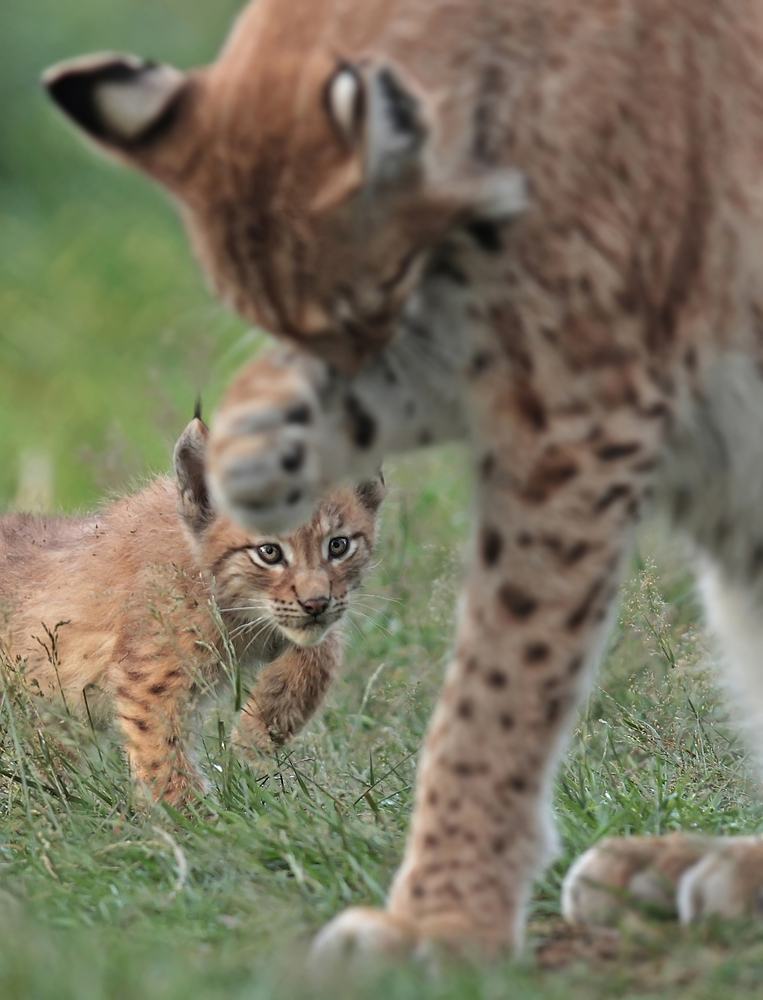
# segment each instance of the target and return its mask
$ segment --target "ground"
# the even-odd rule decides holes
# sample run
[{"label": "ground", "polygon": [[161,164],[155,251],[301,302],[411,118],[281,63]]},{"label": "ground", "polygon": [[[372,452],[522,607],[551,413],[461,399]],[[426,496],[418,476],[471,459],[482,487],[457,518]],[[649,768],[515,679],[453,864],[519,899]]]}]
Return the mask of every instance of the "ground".
[{"label": "ground", "polygon": [[[213,723],[206,737],[207,768],[218,793],[192,816],[140,808],[112,742],[92,745],[88,729],[67,723],[65,744],[90,746],[87,755],[73,753],[35,729],[24,698],[8,684],[0,701],[0,995],[18,1000],[266,1000],[315,995],[301,962],[312,932],[347,903],[379,903],[402,851],[418,749],[446,660],[468,523],[469,494],[463,455],[456,450],[390,464],[391,495],[386,507],[378,565],[348,629],[347,667],[325,713],[269,772],[255,777],[235,764]],[[5,113],[0,168],[0,505],[11,505],[30,470],[38,469],[56,508],[84,507],[148,471],[165,469],[172,442],[187,421],[198,389],[211,407],[230,373],[261,341],[206,296],[171,208],[148,185],[90,157],[55,119],[33,81],[47,63],[90,48],[125,48],[186,64],[212,55],[235,4],[177,0],[33,0],[4,19],[0,98]],[[675,545],[649,524],[634,558],[605,663],[560,770],[554,805],[561,835],[561,857],[535,890],[525,957],[489,971],[403,968],[372,984],[326,988],[331,997],[515,1000],[756,997],[763,988],[763,927],[708,927],[685,933],[651,915],[635,914],[617,934],[569,935],[558,921],[559,879],[572,858],[604,834],[685,829],[731,833],[763,830],[763,799],[715,683],[712,649],[702,636],[692,584]]]}]

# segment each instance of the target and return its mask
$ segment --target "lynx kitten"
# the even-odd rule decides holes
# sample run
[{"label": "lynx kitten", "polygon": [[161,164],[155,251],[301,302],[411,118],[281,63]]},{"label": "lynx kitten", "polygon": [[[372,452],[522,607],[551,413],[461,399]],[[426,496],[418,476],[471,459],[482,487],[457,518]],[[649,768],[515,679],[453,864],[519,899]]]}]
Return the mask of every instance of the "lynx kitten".
[{"label": "lynx kitten", "polygon": [[243,678],[256,666],[265,664],[241,711],[234,738],[245,753],[252,748],[270,751],[299,732],[320,704],[341,662],[341,621],[370,561],[375,542],[375,518],[384,493],[383,478],[333,490],[304,527],[278,537],[240,529],[218,510],[205,485],[204,460],[208,431],[197,413],[174,448],[175,479],[160,478],[89,517],[42,517],[20,514],[0,518],[0,603],[5,613],[2,634],[10,660],[23,665],[24,680],[45,699],[64,699],[70,710],[87,711],[96,722],[116,716],[133,774],[157,797],[177,804],[206,785],[193,759],[190,731],[196,707],[225,678],[226,642],[234,650]]}]

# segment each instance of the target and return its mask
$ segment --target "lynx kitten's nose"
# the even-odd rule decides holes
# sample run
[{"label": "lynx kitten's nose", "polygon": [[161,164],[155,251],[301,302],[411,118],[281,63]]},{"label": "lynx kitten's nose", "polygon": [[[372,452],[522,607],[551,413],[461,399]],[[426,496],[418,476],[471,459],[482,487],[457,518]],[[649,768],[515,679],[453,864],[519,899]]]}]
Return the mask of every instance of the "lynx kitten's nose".
[{"label": "lynx kitten's nose", "polygon": [[318,596],[299,601],[303,609],[312,615],[317,616],[327,609],[329,602],[329,598],[324,596]]}]

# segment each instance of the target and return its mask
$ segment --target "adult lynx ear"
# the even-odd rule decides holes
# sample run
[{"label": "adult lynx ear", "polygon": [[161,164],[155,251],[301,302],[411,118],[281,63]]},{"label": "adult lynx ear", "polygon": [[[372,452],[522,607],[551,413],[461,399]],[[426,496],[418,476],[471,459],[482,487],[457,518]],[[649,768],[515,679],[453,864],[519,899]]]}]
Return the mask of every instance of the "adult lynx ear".
[{"label": "adult lynx ear", "polygon": [[327,83],[326,104],[330,118],[348,145],[364,154],[366,180],[378,183],[394,180],[408,169],[415,169],[428,131],[425,119],[423,102],[404,82],[396,71],[387,66],[377,67],[341,64]]},{"label": "adult lynx ear", "polygon": [[46,71],[41,79],[52,99],[71,120],[91,138],[108,147],[128,149],[150,141],[170,125],[179,100],[187,85],[187,76],[172,67],[140,59],[134,56],[111,53],[97,53],[57,64]]},{"label": "adult lynx ear", "polygon": [[199,533],[206,528],[214,516],[214,508],[207,488],[205,476],[205,459],[209,430],[201,419],[199,403],[197,405],[194,418],[188,425],[175,445],[173,457],[177,483],[179,514],[194,533]]},{"label": "adult lynx ear", "polygon": [[478,169],[469,177],[449,179],[445,170],[431,161],[443,158],[431,147],[435,140],[435,109],[428,107],[427,97],[395,67],[341,64],[329,80],[325,91],[325,104],[330,118],[348,146],[363,157],[365,184],[379,186],[412,180],[421,185],[434,201],[451,208],[463,219],[491,220],[497,223],[508,221],[527,207],[526,182],[520,171],[503,167]]}]

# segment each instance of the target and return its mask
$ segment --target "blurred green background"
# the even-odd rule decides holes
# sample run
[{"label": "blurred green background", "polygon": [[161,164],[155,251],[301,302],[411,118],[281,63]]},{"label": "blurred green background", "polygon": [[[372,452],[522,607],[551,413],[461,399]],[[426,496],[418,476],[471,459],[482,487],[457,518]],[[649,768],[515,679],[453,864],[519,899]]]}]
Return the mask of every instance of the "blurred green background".
[{"label": "blurred green background", "polygon": [[207,413],[230,376],[259,338],[208,296],[172,205],[147,180],[114,165],[87,148],[48,102],[38,81],[41,71],[54,62],[92,50],[117,49],[185,66],[212,60],[240,3],[230,0],[3,0],[0,4],[0,397],[0,509],[18,497],[20,481],[41,464],[49,470],[54,508],[72,509],[89,504],[107,489],[120,487],[138,474],[166,468],[172,444],[191,413],[196,392],[202,392]]}]

